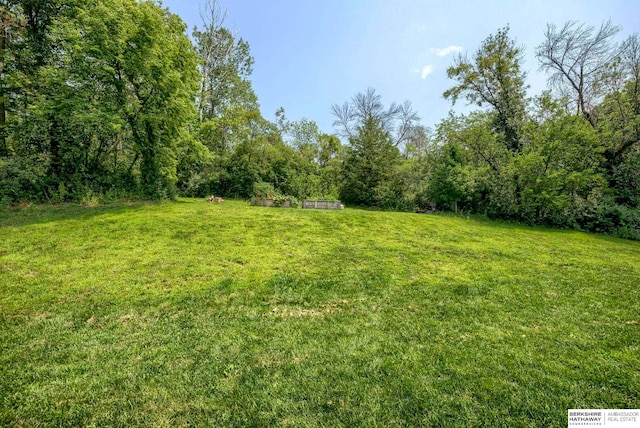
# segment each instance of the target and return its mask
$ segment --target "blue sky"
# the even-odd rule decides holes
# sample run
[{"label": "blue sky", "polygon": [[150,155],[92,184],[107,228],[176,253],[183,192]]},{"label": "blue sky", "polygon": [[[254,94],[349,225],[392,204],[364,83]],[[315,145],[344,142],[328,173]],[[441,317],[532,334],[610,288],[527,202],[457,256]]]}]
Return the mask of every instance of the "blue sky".
[{"label": "blue sky", "polygon": [[[535,47],[542,42],[547,23],[563,24],[570,19],[597,26],[607,19],[623,27],[619,40],[640,30],[640,0],[522,0],[518,1],[496,0],[340,0],[219,0],[227,10],[226,26],[249,43],[255,61],[252,82],[265,118],[273,120],[276,109],[281,106],[285,108],[287,118],[297,120],[303,117],[316,121],[323,132],[334,133],[331,104],[347,101],[356,93],[371,87],[376,89],[385,104],[410,100],[422,119],[422,124],[433,127],[452,109],[451,104],[441,96],[454,83],[446,77],[446,68],[451,64],[454,52],[461,50],[473,54],[484,39],[506,25],[510,25],[510,35],[526,48],[524,70],[528,72],[529,95],[535,95],[545,88],[547,78],[538,71],[538,65],[534,55]],[[191,30],[195,24],[200,26],[200,0],[163,0],[163,5],[182,17]],[[460,100],[454,110],[464,109],[464,100]]]}]

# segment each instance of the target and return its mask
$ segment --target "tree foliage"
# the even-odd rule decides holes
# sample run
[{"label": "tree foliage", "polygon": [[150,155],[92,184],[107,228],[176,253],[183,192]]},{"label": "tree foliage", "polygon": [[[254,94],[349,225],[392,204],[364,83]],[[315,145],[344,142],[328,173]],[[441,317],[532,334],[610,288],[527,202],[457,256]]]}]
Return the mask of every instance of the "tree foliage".
[{"label": "tree foliage", "polygon": [[443,209],[457,208],[532,224],[544,224],[613,233],[628,237],[640,238],[640,224],[638,212],[640,164],[638,160],[638,64],[639,52],[637,35],[631,35],[618,49],[613,37],[620,29],[607,22],[598,30],[570,21],[560,30],[551,24],[547,29],[546,40],[536,51],[542,68],[551,72],[550,84],[555,93],[545,92],[530,103],[525,96],[524,76],[519,66],[521,52],[503,29],[484,41],[472,61],[461,54],[447,73],[458,83],[444,94],[455,102],[462,95],[470,102],[490,109],[459,116],[451,116],[439,124],[437,135],[439,150],[433,160],[426,194]]},{"label": "tree foliage", "polygon": [[69,1],[45,2],[25,0],[17,2],[26,28],[12,46],[16,64],[13,87],[8,150],[13,158],[33,159],[46,166],[46,174],[33,178],[38,189],[34,197],[57,200],[78,199],[94,192],[103,192],[121,187],[150,198],[172,197],[175,193],[176,147],[194,111],[193,103],[197,81],[196,55],[185,33],[185,26],[179,17],[149,1],[107,0],[86,3]]},{"label": "tree foliage", "polygon": [[454,104],[460,96],[464,96],[469,102],[481,106],[490,106],[494,115],[493,124],[496,131],[504,141],[505,146],[516,153],[522,149],[522,144],[520,132],[525,113],[525,73],[521,71],[521,63],[523,56],[523,49],[517,46],[514,40],[510,39],[508,35],[509,27],[497,31],[497,35],[490,35],[476,52],[473,62],[464,54],[459,54],[454,63],[447,71],[448,77],[456,80],[459,84],[444,92],[444,97],[450,99]]},{"label": "tree foliage", "polygon": [[176,195],[250,197],[258,188],[291,199],[340,197],[345,203],[404,211],[456,210],[529,223],[584,229],[640,239],[640,44],[637,33],[618,43],[616,38],[619,28],[606,21],[598,29],[571,21],[560,28],[548,25],[544,42],[535,50],[542,69],[550,73],[550,90],[528,99],[525,73],[521,70],[524,49],[510,37],[508,26],[483,40],[473,56],[458,55],[446,72],[454,84],[443,95],[455,104],[461,97],[479,109],[444,118],[434,132],[423,125],[409,102],[385,104],[373,87],[358,93],[345,103],[332,105],[336,135],[328,135],[312,119],[289,120],[280,108],[273,123],[262,116],[250,79],[253,63],[248,43],[224,26],[226,13],[216,0],[206,0],[202,12],[202,25],[189,38],[182,20],[152,0],[6,0],[0,9],[0,204],[5,205],[23,201],[89,201],[121,197],[170,198]]},{"label": "tree foliage", "polygon": [[197,51],[200,57],[200,88],[198,96],[198,107],[200,121],[213,118],[219,118],[225,114],[225,109],[241,106],[248,110],[257,109],[257,99],[247,78],[251,75],[254,61],[250,54],[248,43],[241,38],[236,38],[229,29],[224,27],[226,13],[217,0],[206,0],[201,14],[203,21],[203,29],[195,28],[193,34]]},{"label": "tree foliage", "polygon": [[344,167],[344,184],[340,197],[347,202],[362,205],[383,206],[390,196],[388,186],[391,181],[394,169],[399,160],[399,151],[394,145],[389,133],[375,116],[368,116],[358,127],[354,134],[349,140],[350,145],[348,149]]}]

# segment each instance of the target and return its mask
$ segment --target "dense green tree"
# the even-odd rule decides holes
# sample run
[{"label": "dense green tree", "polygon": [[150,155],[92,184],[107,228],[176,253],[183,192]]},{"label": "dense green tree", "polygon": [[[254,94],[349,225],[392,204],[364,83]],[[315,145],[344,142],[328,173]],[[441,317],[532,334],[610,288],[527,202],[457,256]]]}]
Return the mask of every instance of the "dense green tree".
[{"label": "dense green tree", "polygon": [[640,45],[637,34],[632,35],[618,47],[614,39],[620,28],[609,21],[604,23],[598,29],[571,21],[559,29],[552,25],[548,26],[545,42],[539,46],[537,52],[542,68],[550,72],[550,83],[571,101],[577,114],[585,118],[592,127],[598,131],[603,154],[601,162],[617,202],[637,207],[636,190],[639,186],[638,177],[640,167],[635,163],[637,150],[640,144]]},{"label": "dense green tree", "polygon": [[565,227],[580,227],[594,217],[599,206],[605,202],[603,198],[606,186],[606,181],[602,172],[598,135],[583,117],[567,114],[558,102],[543,94],[537,101],[538,116],[546,116],[545,120],[531,125],[527,131],[530,143],[521,155],[512,159],[502,175],[503,181],[513,183],[511,194],[502,193],[497,197],[510,201],[509,207],[502,211],[494,210],[494,215],[501,217],[508,217],[529,223],[541,223]]},{"label": "dense green tree", "polygon": [[408,182],[413,181],[414,164],[403,168],[400,148],[407,149],[419,134],[418,116],[409,103],[384,105],[379,94],[369,87],[365,92],[356,94],[351,100],[341,105],[336,104],[332,106],[332,112],[336,119],[334,123],[339,135],[348,139],[349,145],[345,148],[340,193],[341,199],[349,203],[375,206],[388,209],[406,209],[413,206],[414,187]]},{"label": "dense green tree", "polygon": [[614,62],[601,77],[601,86],[605,87],[607,90],[602,102],[593,110],[593,114],[599,119],[598,130],[602,132],[605,142],[605,155],[609,167],[614,167],[621,161],[621,157],[626,153],[638,148],[640,144],[640,39],[637,34],[633,34],[622,44],[617,58]]},{"label": "dense green tree", "polygon": [[440,144],[439,155],[433,159],[434,168],[429,180],[427,195],[442,208],[466,210],[485,213],[492,217],[513,219],[518,221],[566,227],[585,227],[596,218],[605,198],[606,183],[600,167],[600,152],[597,132],[581,117],[567,114],[557,101],[546,95],[537,100],[536,117],[545,119],[529,122],[522,132],[528,142],[520,153],[514,155],[499,142],[491,128],[491,117],[486,113],[473,113],[468,116],[451,116],[439,125],[437,137]]},{"label": "dense green tree", "polygon": [[321,132],[318,126],[314,121],[304,118],[297,121],[291,121],[287,120],[284,109],[280,108],[276,113],[276,127],[282,134],[288,145],[295,149],[295,173],[290,174],[288,193],[299,198],[327,198],[334,199],[338,197],[341,178],[343,155],[343,146],[338,138]]},{"label": "dense green tree", "polygon": [[618,204],[627,206],[636,209],[640,208],[640,149],[636,148],[622,155],[611,169],[609,177],[610,183],[615,191],[615,199]]},{"label": "dense green tree", "polygon": [[466,163],[464,159],[464,149],[455,144],[447,144],[439,151],[438,156],[433,159],[433,163],[434,167],[430,177],[429,185],[426,191],[426,195],[430,201],[436,203],[438,208],[448,210],[458,210],[458,208],[466,208],[464,203],[468,193],[464,187],[463,170]]},{"label": "dense green tree", "polygon": [[151,198],[169,197],[175,195],[176,169],[176,145],[183,129],[193,116],[195,92],[198,78],[195,52],[185,33],[186,27],[179,17],[149,1],[139,3],[132,0],[104,0],[96,5],[86,5],[67,27],[77,29],[78,33],[76,40],[86,42],[86,47],[81,47],[81,56],[87,69],[77,69],[77,76],[94,82],[113,94],[113,99],[108,98],[101,104],[118,115],[130,134],[134,156],[133,165],[139,159],[140,183],[144,195]]},{"label": "dense green tree", "polygon": [[284,142],[273,124],[265,122],[266,128],[255,138],[246,140],[238,145],[231,156],[229,164],[230,192],[235,195],[243,197],[251,196],[254,188],[254,183],[269,183],[278,191],[283,194],[292,194],[297,197],[305,197],[306,195],[295,194],[302,190],[299,185],[306,185],[306,181],[301,183],[296,180],[303,173],[304,161],[298,152],[292,147]]},{"label": "dense green tree", "polygon": [[38,129],[37,133],[27,133],[32,139],[24,146],[24,135],[13,139],[19,144],[11,144],[11,150],[32,160],[34,156],[46,154],[48,163],[46,180],[42,180],[41,187],[51,184],[57,187],[60,182],[62,171],[67,161],[60,146],[66,132],[64,121],[55,119],[55,113],[46,107],[54,105],[50,92],[55,79],[49,71],[58,65],[61,57],[61,50],[57,41],[52,35],[58,20],[74,12],[75,2],[71,0],[10,0],[7,10],[15,14],[15,21],[19,22],[22,30],[15,34],[16,38],[5,37],[5,46],[9,45],[8,55],[13,61],[14,68],[5,74],[11,82],[3,90],[3,99],[9,98],[15,109],[10,109],[17,117],[7,119],[5,110],[5,124],[18,126],[28,124]]},{"label": "dense green tree", "polygon": [[474,112],[467,116],[462,115],[458,116],[452,114],[438,125],[435,137],[440,150],[432,157],[433,169],[432,175],[428,179],[427,193],[441,209],[458,209],[481,212],[486,210],[490,193],[498,187],[507,184],[501,181],[501,175],[514,154],[504,146],[492,128],[493,114],[485,112]]},{"label": "dense green tree", "polygon": [[7,157],[9,154],[9,148],[7,142],[8,131],[7,124],[8,95],[12,92],[10,89],[10,76],[14,75],[15,52],[12,45],[19,36],[24,30],[24,24],[21,20],[21,15],[17,4],[8,4],[0,9],[0,157]]},{"label": "dense green tree", "polygon": [[199,30],[195,28],[193,34],[200,59],[201,82],[198,97],[198,107],[200,121],[223,116],[226,109],[241,107],[248,110],[257,110],[257,98],[248,79],[251,74],[254,61],[250,54],[248,43],[241,38],[237,39],[224,24],[226,13],[222,8],[217,0],[206,0],[203,9],[203,28]]},{"label": "dense green tree", "polygon": [[357,129],[352,137],[350,138],[344,165],[344,184],[341,190],[341,198],[346,202],[360,205],[383,206],[385,201],[389,196],[389,183],[392,179],[395,168],[400,160],[400,152],[394,145],[390,135],[378,118],[369,115]]},{"label": "dense green tree", "polygon": [[172,196],[175,192],[176,145],[180,143],[183,128],[193,115],[197,79],[196,56],[181,19],[150,1],[137,2],[133,0],[104,0],[89,3],[69,1],[42,2],[35,0],[18,1],[25,23],[24,35],[13,46],[17,72],[13,76],[15,83],[12,98],[15,105],[11,137],[13,160],[37,161],[46,165],[46,174],[37,178],[42,194],[36,197],[63,199],[71,198],[80,199],[89,192],[104,192],[117,185],[120,179],[128,176],[120,185],[135,191],[135,182],[139,181],[144,195],[153,198]]},{"label": "dense green tree", "polygon": [[323,133],[319,136],[319,147],[318,163],[320,179],[316,193],[310,196],[326,199],[337,199],[340,193],[340,188],[342,181],[342,172],[345,154],[345,148],[336,136]]},{"label": "dense green tree", "polygon": [[514,152],[521,152],[523,145],[521,130],[525,117],[526,97],[525,74],[521,69],[521,64],[523,57],[523,48],[519,47],[508,35],[509,28],[505,27],[483,41],[472,62],[466,55],[461,54],[456,58],[453,65],[447,69],[448,78],[456,80],[457,85],[444,92],[444,97],[450,99],[454,102],[461,96],[465,97],[469,102],[481,106],[490,106],[493,116],[493,126],[507,148]]},{"label": "dense green tree", "polygon": [[[232,170],[237,170],[237,166],[232,163],[237,161],[238,151],[250,151],[253,146],[264,137],[273,133],[273,127],[261,115],[259,111],[254,109],[248,110],[240,106],[226,108],[224,114],[219,117],[206,120],[196,126],[196,138],[204,147],[200,151],[203,157],[198,162],[199,167],[195,169],[190,166],[194,160],[184,166],[180,186],[184,194],[195,196],[204,196],[208,194],[214,194],[226,196],[241,195],[247,197],[252,185],[250,181],[239,187],[233,183],[234,177],[241,177],[237,174],[231,174]],[[249,158],[256,162],[260,161],[256,155]],[[189,171],[193,172],[193,176],[188,176]]]}]

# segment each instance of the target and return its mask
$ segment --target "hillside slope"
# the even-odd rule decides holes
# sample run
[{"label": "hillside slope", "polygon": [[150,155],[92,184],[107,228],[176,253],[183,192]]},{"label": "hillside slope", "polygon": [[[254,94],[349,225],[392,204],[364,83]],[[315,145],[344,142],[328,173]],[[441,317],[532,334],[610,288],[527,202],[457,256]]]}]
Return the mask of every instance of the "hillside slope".
[{"label": "hillside slope", "polygon": [[567,408],[640,408],[640,243],[601,236],[442,216],[353,210],[323,211],[263,208],[232,201],[218,205],[185,198],[174,203],[123,204],[90,208],[77,206],[33,207],[0,214],[0,426],[66,425],[367,426],[425,425],[448,426],[566,426]]}]

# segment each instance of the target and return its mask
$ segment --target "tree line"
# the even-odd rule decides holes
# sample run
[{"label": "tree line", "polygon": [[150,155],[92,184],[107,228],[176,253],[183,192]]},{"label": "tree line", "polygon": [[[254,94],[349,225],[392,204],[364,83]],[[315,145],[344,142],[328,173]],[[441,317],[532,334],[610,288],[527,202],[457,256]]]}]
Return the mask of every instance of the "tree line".
[{"label": "tree line", "polygon": [[349,204],[407,211],[436,209],[469,212],[528,223],[612,233],[631,238],[640,238],[640,48],[637,33],[618,43],[620,28],[607,21],[597,28],[571,21],[560,27],[548,25],[542,43],[534,49],[541,68],[549,75],[549,90],[529,99],[525,74],[522,70],[523,50],[504,27],[486,38],[472,55],[458,54],[447,71],[453,86],[442,95],[453,103],[463,100],[477,108],[466,114],[449,114],[433,130],[423,126],[409,102],[385,104],[373,88],[368,89],[333,107],[335,135],[324,134],[311,119],[289,120],[281,108],[272,122],[262,117],[250,80],[253,64],[248,43],[225,27],[226,13],[216,0],[205,1],[201,24],[189,37],[183,20],[156,2],[129,0],[9,0],[0,8],[0,203],[5,206],[25,201],[50,202],[83,202],[124,198],[162,199],[175,197],[216,195],[243,198],[266,190],[296,198],[340,199]]},{"label": "tree line", "polygon": [[507,27],[484,40],[473,57],[458,55],[447,75],[457,83],[443,94],[454,102],[461,97],[480,108],[467,115],[452,115],[441,122],[437,129],[438,148],[435,152],[429,196],[444,206],[454,204],[468,211],[485,213],[492,217],[511,219],[531,224],[542,224],[611,233],[636,239],[640,237],[640,41],[635,33],[619,44],[614,39],[621,29],[610,22],[594,27],[571,21],[560,27],[548,24],[544,40],[535,50],[540,66],[549,75],[549,90],[531,99],[526,97],[526,76],[521,69],[523,50],[508,34]]}]

